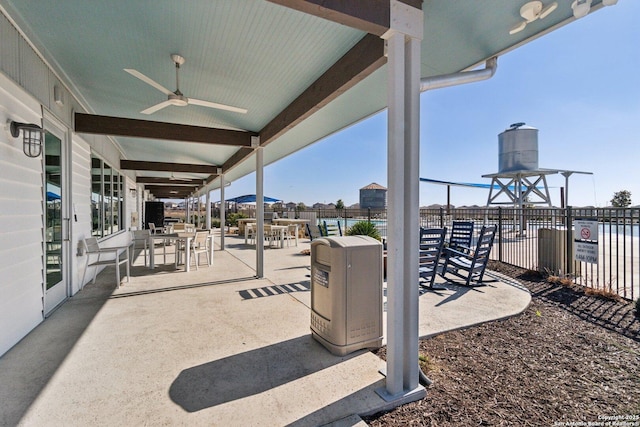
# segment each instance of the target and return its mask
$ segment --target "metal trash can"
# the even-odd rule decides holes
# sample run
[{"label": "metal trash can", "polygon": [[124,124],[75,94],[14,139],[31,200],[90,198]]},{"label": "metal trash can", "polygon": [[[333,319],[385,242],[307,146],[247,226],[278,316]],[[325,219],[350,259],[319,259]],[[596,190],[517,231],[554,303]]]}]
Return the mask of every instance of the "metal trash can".
[{"label": "metal trash can", "polygon": [[314,240],[311,245],[311,326],[312,336],[332,353],[341,356],[365,348],[377,348],[381,346],[383,334],[382,319],[383,308],[382,243],[368,236],[345,236],[343,237],[327,237]]}]

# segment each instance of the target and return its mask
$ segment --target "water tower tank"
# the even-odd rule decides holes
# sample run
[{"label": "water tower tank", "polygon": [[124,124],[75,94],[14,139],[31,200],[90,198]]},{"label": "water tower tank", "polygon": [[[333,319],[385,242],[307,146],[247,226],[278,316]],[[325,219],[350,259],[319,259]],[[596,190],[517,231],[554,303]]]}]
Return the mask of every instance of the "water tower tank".
[{"label": "water tower tank", "polygon": [[517,171],[538,170],[538,129],[525,125],[525,123],[514,123],[510,128],[499,134],[499,173],[505,173]]}]

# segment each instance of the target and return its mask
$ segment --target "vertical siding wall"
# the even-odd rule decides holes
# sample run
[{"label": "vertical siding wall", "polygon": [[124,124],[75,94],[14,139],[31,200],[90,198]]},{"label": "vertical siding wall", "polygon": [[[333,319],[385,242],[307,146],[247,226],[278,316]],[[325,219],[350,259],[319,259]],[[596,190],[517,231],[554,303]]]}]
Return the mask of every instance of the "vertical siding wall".
[{"label": "vertical siding wall", "polygon": [[42,158],[28,158],[23,154],[21,138],[13,138],[4,129],[4,125],[8,119],[22,122],[41,123],[41,115],[39,103],[26,94],[16,85],[0,74],[0,153],[0,260],[0,356],[43,320],[43,197]]},{"label": "vertical siding wall", "polygon": [[[43,157],[32,159],[23,155],[21,139],[15,139],[4,129],[7,119],[23,122],[42,124],[43,109],[64,124],[71,137],[69,165],[71,180],[69,194],[77,216],[76,222],[71,208],[71,255],[67,262],[70,267],[69,282],[72,295],[80,290],[86,257],[78,255],[78,244],[91,233],[90,188],[90,158],[92,150],[117,168],[122,154],[109,137],[91,135],[81,136],[72,134],[73,112],[85,112],[84,108],[62,82],[50,67],[7,17],[0,10],[0,260],[0,357],[43,320],[44,268],[43,252],[44,246],[43,219],[44,214]],[[108,244],[124,244],[129,237],[127,232],[108,237]],[[127,191],[125,227],[129,228],[130,210],[136,203],[129,200]],[[56,102],[54,95],[55,87],[61,95],[61,102]],[[129,178],[135,175],[127,171]],[[127,184],[135,185],[127,179]]]},{"label": "vertical siding wall", "polygon": [[91,236],[91,223],[92,219],[91,214],[90,200],[91,194],[91,173],[90,148],[89,144],[74,134],[72,145],[71,160],[71,196],[73,201],[72,212],[71,240],[72,244],[71,251],[71,284],[72,294],[76,293],[84,286],[81,282],[84,269],[86,262],[86,255],[78,256],[78,248],[81,244],[82,239]]}]

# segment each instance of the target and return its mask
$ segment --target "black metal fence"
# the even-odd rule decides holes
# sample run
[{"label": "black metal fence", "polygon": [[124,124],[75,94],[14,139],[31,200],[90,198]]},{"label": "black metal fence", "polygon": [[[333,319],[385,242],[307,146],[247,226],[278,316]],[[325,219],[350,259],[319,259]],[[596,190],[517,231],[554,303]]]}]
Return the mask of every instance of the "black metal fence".
[{"label": "black metal fence", "polygon": [[[570,277],[579,285],[617,294],[624,298],[633,300],[640,297],[640,208],[522,208],[487,208],[480,207],[463,209],[420,209],[420,227],[446,227],[450,230],[454,220],[474,221],[476,232],[484,225],[496,224],[498,229],[491,258],[506,263],[560,277]],[[315,211],[319,222],[340,223],[343,230],[362,220],[373,222],[382,236],[387,236],[387,210],[353,209],[320,209]],[[574,260],[575,243],[573,228],[577,219],[590,219],[597,223],[597,236],[590,236],[589,242],[594,245],[597,240],[597,263],[578,262]]]}]

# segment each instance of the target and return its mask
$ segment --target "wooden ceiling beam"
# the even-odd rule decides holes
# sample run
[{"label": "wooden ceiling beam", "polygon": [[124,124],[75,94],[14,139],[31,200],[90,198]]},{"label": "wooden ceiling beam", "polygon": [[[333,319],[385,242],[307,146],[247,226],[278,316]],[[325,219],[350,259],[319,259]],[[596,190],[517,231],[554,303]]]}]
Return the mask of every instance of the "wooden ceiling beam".
[{"label": "wooden ceiling beam", "polygon": [[167,193],[174,191],[181,194],[190,194],[196,190],[197,186],[175,186],[153,185],[145,185],[145,189],[155,194],[156,192]]},{"label": "wooden ceiling beam", "polygon": [[[390,0],[367,0],[366,6],[363,6],[362,0],[268,0],[271,2],[277,4],[353,28],[375,35],[381,36],[389,30],[391,18],[390,4]],[[423,0],[400,0],[400,2],[421,10]]]},{"label": "wooden ceiling beam", "polygon": [[138,176],[140,177],[136,177],[136,182],[143,184],[156,184],[183,185],[196,186],[205,184],[205,179],[181,178],[177,179],[173,178],[159,177],[142,177]]},{"label": "wooden ceiling beam", "polygon": [[81,133],[85,133],[129,137],[167,140],[246,147],[251,146],[251,137],[257,134],[250,132],[212,128],[180,124],[106,116],[94,115],[75,112],[74,131]]},{"label": "wooden ceiling beam", "polygon": [[159,171],[170,172],[202,173],[205,174],[217,174],[219,167],[215,165],[195,164],[168,163],[162,162],[137,161],[133,160],[128,160],[120,159],[120,169],[129,170]]}]

